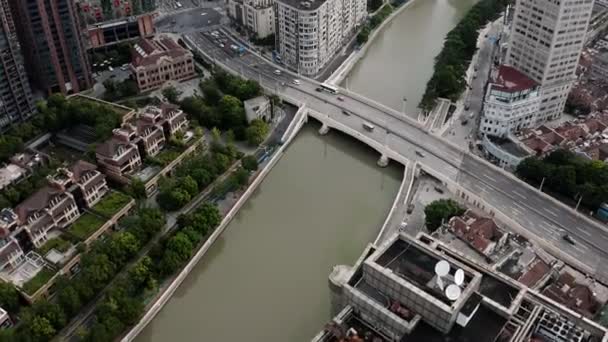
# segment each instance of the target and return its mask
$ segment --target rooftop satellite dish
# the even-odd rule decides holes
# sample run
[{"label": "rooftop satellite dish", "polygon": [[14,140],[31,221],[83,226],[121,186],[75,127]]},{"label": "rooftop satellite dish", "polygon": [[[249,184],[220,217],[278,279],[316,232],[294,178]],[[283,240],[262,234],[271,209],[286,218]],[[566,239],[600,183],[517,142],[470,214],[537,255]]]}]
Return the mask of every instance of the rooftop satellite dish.
[{"label": "rooftop satellite dish", "polygon": [[450,267],[449,263],[447,261],[443,260],[440,260],[435,266],[435,272],[438,276],[442,277],[447,275],[449,273]]},{"label": "rooftop satellite dish", "polygon": [[445,291],[445,294],[448,299],[452,301],[458,300],[457,299],[460,297],[461,293],[461,288],[454,284],[449,284],[451,285],[448,285]]},{"label": "rooftop satellite dish", "polygon": [[464,282],[464,272],[462,269],[458,269],[455,273],[454,280],[456,285],[461,286]]}]

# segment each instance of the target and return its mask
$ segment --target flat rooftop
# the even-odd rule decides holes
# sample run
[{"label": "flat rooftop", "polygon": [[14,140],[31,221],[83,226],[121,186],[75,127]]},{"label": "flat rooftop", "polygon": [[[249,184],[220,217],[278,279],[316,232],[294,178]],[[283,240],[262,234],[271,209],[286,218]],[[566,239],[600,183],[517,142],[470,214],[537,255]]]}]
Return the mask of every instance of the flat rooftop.
[{"label": "flat rooftop", "polygon": [[517,157],[526,157],[530,155],[528,152],[509,139],[500,139],[492,137],[489,136],[489,139],[495,144],[499,146],[510,154]]},{"label": "flat rooftop", "polygon": [[448,334],[444,334],[423,321],[420,322],[411,334],[404,337],[400,342],[494,342],[505,324],[507,320],[493,311],[485,307],[484,305],[480,305],[470,322],[464,327],[460,327],[459,325],[455,325]]},{"label": "flat rooftop", "polygon": [[[447,305],[451,305],[452,301],[447,298],[442,290],[437,286],[435,270],[435,265],[442,259],[420,248],[401,239],[397,239],[380,257],[376,260],[377,264],[393,271],[398,276],[431,295]],[[450,269],[448,275],[444,277],[447,280],[454,277],[455,271],[461,267],[453,264],[448,261],[450,264]],[[473,277],[465,271],[465,277],[462,289],[466,288]]]},{"label": "flat rooftop", "polygon": [[322,4],[326,2],[326,0],[277,0],[277,2],[293,7],[299,10],[308,11],[313,11],[319,8]]}]

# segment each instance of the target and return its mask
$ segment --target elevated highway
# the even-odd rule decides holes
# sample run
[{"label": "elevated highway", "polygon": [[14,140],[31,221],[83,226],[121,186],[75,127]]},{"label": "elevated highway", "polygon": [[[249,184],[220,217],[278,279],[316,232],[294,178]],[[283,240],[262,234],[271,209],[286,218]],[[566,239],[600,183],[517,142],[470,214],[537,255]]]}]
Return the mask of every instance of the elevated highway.
[{"label": "elevated highway", "polygon": [[[603,261],[608,259],[608,230],[602,225],[587,218],[501,169],[469,153],[465,146],[456,146],[444,139],[428,133],[419,122],[404,114],[344,89],[340,89],[340,96],[314,90],[320,85],[316,81],[299,77],[284,69],[276,73],[277,66],[255,54],[249,53],[239,57],[215,46],[206,36],[197,33],[184,36],[187,45],[221,67],[246,78],[257,80],[267,89],[274,91],[285,100],[306,106],[308,114],[331,128],[338,129],[373,147],[384,157],[404,164],[408,161],[417,162],[424,171],[440,179],[463,200],[484,210],[509,225],[524,236],[534,240],[560,258],[604,283],[608,283],[608,265]],[[569,233],[575,240],[575,244],[569,243],[562,238],[563,233]],[[376,126],[371,132],[363,129],[363,122],[368,122]],[[291,84],[295,77],[301,81],[299,85]]]}]

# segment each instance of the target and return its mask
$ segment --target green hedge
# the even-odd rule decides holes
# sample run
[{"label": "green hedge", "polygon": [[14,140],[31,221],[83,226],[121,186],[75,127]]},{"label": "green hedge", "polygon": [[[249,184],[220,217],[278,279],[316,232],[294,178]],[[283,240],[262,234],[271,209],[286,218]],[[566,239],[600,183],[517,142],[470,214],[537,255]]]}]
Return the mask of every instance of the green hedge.
[{"label": "green hedge", "polygon": [[22,288],[28,295],[32,295],[39,289],[44,285],[54,276],[55,272],[50,270],[45,267],[35,276],[27,282],[23,284]]},{"label": "green hedge", "polygon": [[92,234],[100,228],[106,221],[90,213],[86,213],[81,216],[68,228],[68,232],[74,236],[79,240],[84,241]]},{"label": "green hedge", "polygon": [[432,109],[437,98],[447,98],[455,102],[466,87],[465,74],[469,63],[475,53],[479,30],[489,22],[495,20],[504,9],[509,0],[482,0],[475,4],[462,20],[447,35],[445,39],[443,49],[435,59],[434,74],[428,82],[419,107],[426,110]]},{"label": "green hedge", "polygon": [[101,199],[93,208],[93,210],[109,218],[113,216],[128,203],[131,201],[131,197],[125,194],[116,191],[112,191]]}]

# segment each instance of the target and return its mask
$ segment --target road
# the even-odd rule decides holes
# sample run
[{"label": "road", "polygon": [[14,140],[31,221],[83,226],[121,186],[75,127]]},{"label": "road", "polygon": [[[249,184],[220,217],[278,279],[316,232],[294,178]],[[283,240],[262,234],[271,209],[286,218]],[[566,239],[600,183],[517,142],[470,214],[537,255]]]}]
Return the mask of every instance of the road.
[{"label": "road", "polygon": [[[470,154],[464,146],[453,145],[445,139],[426,133],[419,123],[408,116],[343,89],[339,97],[328,93],[315,91],[319,83],[309,79],[300,78],[284,70],[279,74],[275,73],[277,66],[249,52],[240,57],[231,55],[217,46],[207,36],[197,33],[185,35],[199,53],[204,53],[214,60],[250,79],[255,79],[268,89],[272,89],[286,99],[294,99],[314,110],[320,112],[399,153],[411,161],[418,161],[424,170],[433,170],[444,179],[459,185],[470,193],[480,195],[487,204],[496,209],[525,229],[538,241],[560,253],[560,257],[603,282],[608,283],[608,266],[600,261],[608,256],[608,232],[605,227],[580,216],[570,208],[566,207],[508,173]],[[568,232],[577,242],[572,245],[561,238],[563,232]],[[370,132],[361,128],[364,120],[373,124],[377,127]],[[424,152],[425,157],[417,157],[415,150]],[[292,84],[295,77],[302,82],[298,85]]]}]

